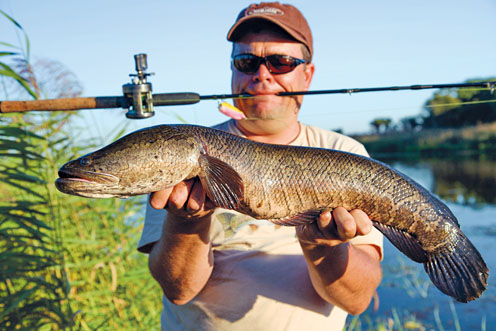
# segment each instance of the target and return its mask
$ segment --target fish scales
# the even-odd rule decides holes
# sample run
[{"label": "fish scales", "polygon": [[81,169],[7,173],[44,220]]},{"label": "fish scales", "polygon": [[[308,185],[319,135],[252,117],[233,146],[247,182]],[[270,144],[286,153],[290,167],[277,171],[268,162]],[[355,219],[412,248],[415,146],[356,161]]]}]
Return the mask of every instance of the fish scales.
[{"label": "fish scales", "polygon": [[99,150],[68,163],[61,168],[56,185],[62,192],[89,197],[124,197],[152,192],[174,185],[183,180],[198,176],[209,198],[220,207],[232,209],[259,219],[266,219],[278,224],[289,225],[307,224],[314,221],[321,212],[342,206],[349,210],[360,208],[372,219],[374,225],[399,249],[414,261],[422,263],[434,284],[443,292],[464,303],[479,297],[487,285],[488,269],[479,253],[462,232],[454,215],[444,203],[414,181],[385,164],[370,158],[340,151],[318,148],[263,144],[244,139],[231,134],[205,127],[185,125],[162,125],[134,132]]},{"label": "fish scales", "polygon": [[[274,219],[295,215],[314,209],[322,210],[345,206],[348,210],[360,208],[373,218],[385,223],[394,222],[397,227],[405,230],[409,228],[412,222],[421,220],[413,218],[395,218],[396,214],[403,213],[402,204],[411,200],[401,201],[393,194],[398,191],[415,192],[416,188],[413,183],[404,181],[402,177],[391,171],[382,164],[371,162],[367,159],[352,154],[322,149],[288,146],[278,146],[243,141],[242,158],[233,159],[229,148],[218,148],[223,145],[236,146],[240,143],[230,140],[238,138],[230,135],[210,135],[202,128],[198,128],[200,132],[193,132],[192,135],[203,135],[205,143],[210,154],[227,162],[240,174],[245,184],[245,199],[240,210],[257,218]],[[270,199],[270,209],[264,206],[260,207],[260,201]],[[421,195],[411,193],[409,198],[413,198],[420,206],[418,199]],[[246,162],[247,158],[254,162]]]}]

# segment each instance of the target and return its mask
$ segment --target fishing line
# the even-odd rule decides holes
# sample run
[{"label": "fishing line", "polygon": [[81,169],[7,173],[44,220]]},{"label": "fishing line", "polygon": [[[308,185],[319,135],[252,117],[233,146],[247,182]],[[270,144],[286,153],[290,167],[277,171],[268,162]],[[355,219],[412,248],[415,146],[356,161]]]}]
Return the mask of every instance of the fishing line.
[{"label": "fishing line", "polygon": [[465,105],[474,104],[478,104],[491,103],[496,102],[496,98],[495,100],[487,100],[475,101],[471,101],[456,103],[439,104],[433,105],[426,105],[423,107],[430,108],[441,107],[452,106]]},{"label": "fishing line", "polygon": [[[417,107],[397,107],[393,108],[382,108],[362,110],[357,110],[345,111],[333,112],[313,114],[307,113],[300,113],[300,116],[305,118],[310,116],[311,117],[321,116],[322,117],[327,116],[331,116],[347,114],[354,114],[361,113],[393,111],[400,110],[417,109]],[[446,104],[431,106],[424,106],[431,108],[441,106],[439,107],[445,106],[475,104],[492,103],[496,102],[496,100],[486,100],[484,101],[477,101],[465,102]]]}]

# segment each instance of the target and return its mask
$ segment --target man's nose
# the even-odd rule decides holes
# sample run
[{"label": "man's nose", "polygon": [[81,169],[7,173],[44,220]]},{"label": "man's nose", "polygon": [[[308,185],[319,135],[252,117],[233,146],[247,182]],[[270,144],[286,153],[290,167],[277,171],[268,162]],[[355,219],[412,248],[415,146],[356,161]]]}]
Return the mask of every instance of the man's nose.
[{"label": "man's nose", "polygon": [[256,81],[269,81],[273,79],[273,77],[265,63],[262,62],[259,67],[257,71],[253,75],[253,80]]}]

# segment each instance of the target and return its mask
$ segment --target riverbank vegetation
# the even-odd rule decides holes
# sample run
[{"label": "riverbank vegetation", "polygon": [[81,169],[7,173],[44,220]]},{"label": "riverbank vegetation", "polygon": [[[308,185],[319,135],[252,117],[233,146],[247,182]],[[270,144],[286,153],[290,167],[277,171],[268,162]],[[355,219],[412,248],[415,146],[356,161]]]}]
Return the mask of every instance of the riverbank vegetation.
[{"label": "riverbank vegetation", "polygon": [[496,152],[496,122],[492,123],[485,123],[472,126],[456,128],[435,128],[418,130],[400,131],[392,131],[379,134],[374,134],[355,136],[359,141],[363,143],[371,155],[375,157],[389,156],[393,154],[408,154],[422,156],[434,156],[440,153],[487,154]]},{"label": "riverbank vegetation", "polygon": [[[376,118],[370,123],[374,133],[361,135],[355,137],[364,144],[370,154],[376,157],[384,155],[403,153],[426,155],[432,155],[436,153],[451,153],[455,152],[472,153],[484,153],[496,151],[496,93],[489,88],[473,88],[443,89],[434,93],[432,97],[427,100],[420,114],[403,118],[397,123],[388,118]],[[477,80],[470,80],[466,82],[496,81],[495,77]]]},{"label": "riverbank vegetation", "polygon": [[[77,141],[81,129],[71,126],[71,119],[78,115],[73,112],[1,115],[0,120],[0,190],[2,197],[0,204],[0,330],[58,330],[62,329],[95,330],[158,329],[160,324],[161,291],[148,272],[146,256],[137,252],[136,247],[142,228],[143,198],[122,200],[114,199],[86,199],[62,194],[55,189],[54,183],[59,166],[95,147],[90,141]],[[1,43],[7,50],[0,52],[0,101],[10,98],[77,97],[82,91],[74,75],[62,65],[50,60],[36,61],[34,65],[30,61],[29,41],[20,24],[0,11],[0,17],[10,20],[24,37],[23,44],[19,46]]]}]

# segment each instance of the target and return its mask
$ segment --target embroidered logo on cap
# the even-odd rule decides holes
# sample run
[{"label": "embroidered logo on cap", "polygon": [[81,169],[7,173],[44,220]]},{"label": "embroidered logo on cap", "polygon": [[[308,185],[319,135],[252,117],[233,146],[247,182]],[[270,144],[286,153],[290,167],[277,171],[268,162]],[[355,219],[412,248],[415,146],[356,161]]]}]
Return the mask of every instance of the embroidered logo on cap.
[{"label": "embroidered logo on cap", "polygon": [[258,14],[265,15],[284,15],[284,12],[281,10],[277,8],[269,7],[264,7],[260,8],[252,9],[248,11],[247,10],[246,16]]}]

